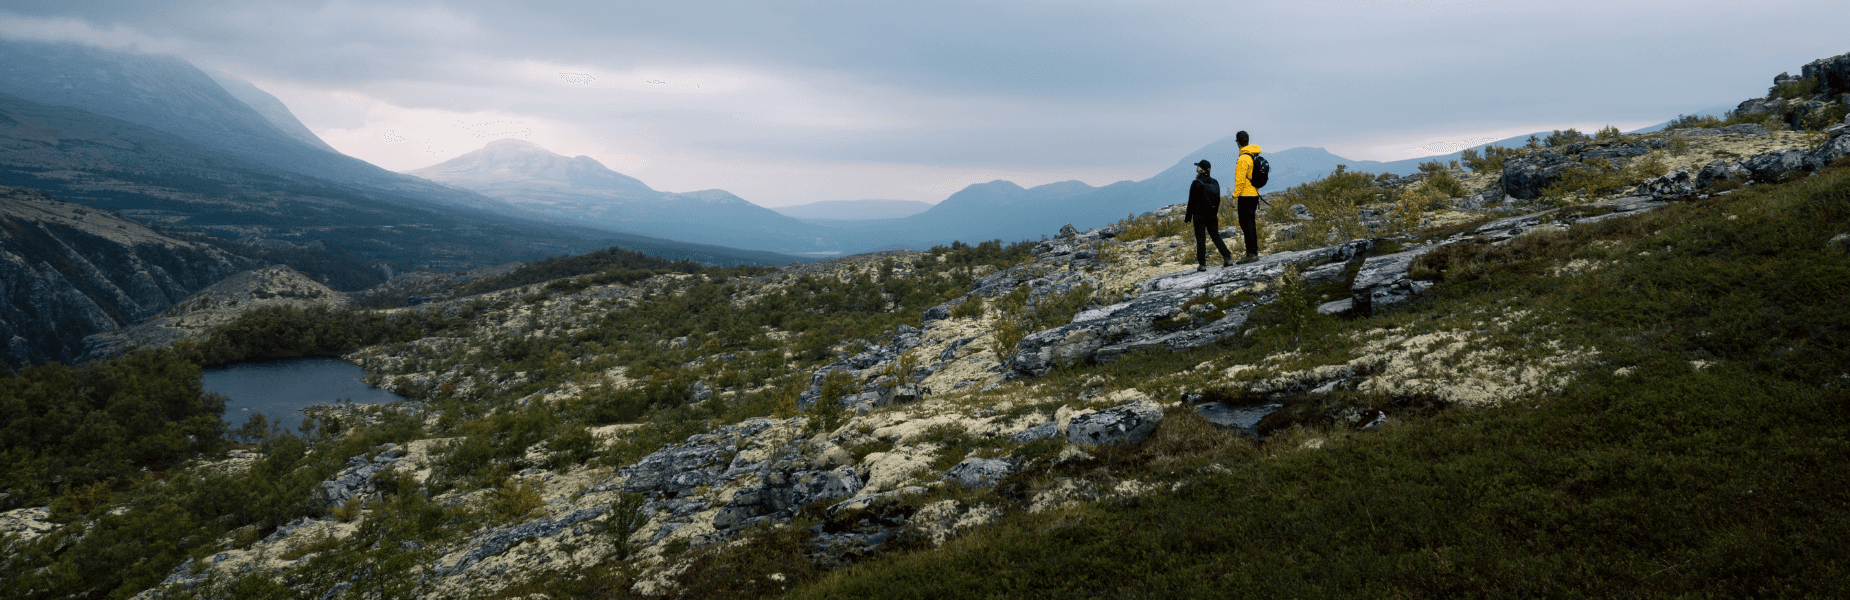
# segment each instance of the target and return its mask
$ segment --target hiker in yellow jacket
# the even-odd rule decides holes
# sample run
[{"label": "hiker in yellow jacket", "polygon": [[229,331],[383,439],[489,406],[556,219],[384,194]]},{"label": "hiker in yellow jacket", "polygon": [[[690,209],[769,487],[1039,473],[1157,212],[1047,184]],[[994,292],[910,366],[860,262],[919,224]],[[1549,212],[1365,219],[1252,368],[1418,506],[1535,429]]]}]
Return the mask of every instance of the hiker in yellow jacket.
[{"label": "hiker in yellow jacket", "polygon": [[1231,195],[1235,198],[1239,224],[1245,243],[1245,256],[1237,262],[1243,264],[1257,260],[1259,251],[1256,224],[1256,215],[1260,200],[1259,189],[1252,184],[1253,158],[1262,152],[1260,146],[1249,144],[1250,138],[1247,131],[1238,131],[1235,139],[1240,148],[1240,154],[1236,166]]}]

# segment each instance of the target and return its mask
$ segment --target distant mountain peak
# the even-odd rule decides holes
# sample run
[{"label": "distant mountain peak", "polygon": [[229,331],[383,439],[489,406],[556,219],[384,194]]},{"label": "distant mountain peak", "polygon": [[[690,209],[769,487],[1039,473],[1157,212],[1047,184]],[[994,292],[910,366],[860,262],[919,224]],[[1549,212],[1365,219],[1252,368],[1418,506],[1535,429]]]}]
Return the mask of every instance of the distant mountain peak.
[{"label": "distant mountain peak", "polygon": [[479,187],[492,184],[525,181],[555,182],[572,186],[636,194],[656,194],[654,190],[639,180],[611,170],[591,157],[582,155],[569,158],[553,152],[534,142],[515,138],[493,140],[481,148],[436,165],[415,170],[407,173],[436,181],[469,187]]}]

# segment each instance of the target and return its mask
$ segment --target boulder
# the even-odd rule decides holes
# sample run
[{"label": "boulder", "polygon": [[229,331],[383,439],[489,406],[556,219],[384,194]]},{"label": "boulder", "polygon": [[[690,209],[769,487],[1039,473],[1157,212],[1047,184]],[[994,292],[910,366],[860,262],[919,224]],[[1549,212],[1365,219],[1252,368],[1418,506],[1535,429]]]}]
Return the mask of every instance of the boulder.
[{"label": "boulder", "polygon": [[1814,168],[1805,151],[1794,149],[1785,149],[1766,152],[1752,157],[1742,162],[1741,167],[1748,171],[1754,180],[1765,182],[1775,181],[1790,173]]},{"label": "boulder", "polygon": [[1639,184],[1634,190],[1637,194],[1665,200],[1687,198],[1695,196],[1699,186],[1696,180],[1687,170],[1679,169],[1661,176],[1647,179]]},{"label": "boulder", "polygon": [[1077,229],[1069,222],[1060,229],[1057,238],[1071,238],[1075,236],[1079,233]]},{"label": "boulder", "polygon": [[1523,200],[1532,200],[1540,197],[1545,188],[1561,180],[1568,171],[1586,170],[1590,168],[1561,154],[1550,151],[1540,151],[1506,161],[1499,183],[1503,190],[1508,196]]},{"label": "boulder", "polygon": [[1840,252],[1850,253],[1850,233],[1839,234],[1833,237],[1827,242],[1827,246]]},{"label": "boulder", "polygon": [[1363,315],[1372,315],[1406,301],[1429,287],[1430,283],[1408,280],[1406,276],[1413,260],[1437,247],[1433,245],[1388,255],[1371,257],[1365,260],[1351,287],[1352,308]]},{"label": "boulder", "polygon": [[1801,77],[1815,79],[1819,81],[1820,92],[1833,97],[1850,92],[1850,53],[1817,60],[1802,66]]},{"label": "boulder", "polygon": [[982,487],[994,484],[998,480],[1013,472],[1014,466],[1006,460],[978,458],[967,458],[945,472],[944,480],[956,482],[967,487]]},{"label": "boulder", "polygon": [[1048,421],[1009,436],[1014,441],[1020,443],[1026,443],[1042,439],[1058,437],[1061,435],[1057,421]]},{"label": "boulder", "polygon": [[1807,157],[1807,162],[1814,168],[1822,168],[1850,156],[1850,135],[1843,135],[1850,132],[1850,127],[1845,127],[1836,135]]},{"label": "boulder", "polygon": [[1756,116],[1779,110],[1784,104],[1782,100],[1776,99],[1756,98],[1741,102],[1733,112],[1738,116]]},{"label": "boulder", "polygon": [[1738,165],[1719,159],[1704,166],[1696,177],[1695,184],[1696,189],[1702,189],[1724,181],[1744,182],[1750,177],[1750,173]]},{"label": "boulder", "polygon": [[753,516],[780,512],[792,514],[804,506],[814,501],[853,497],[865,484],[852,468],[844,465],[831,470],[817,470],[793,472],[777,477],[763,478],[767,481],[760,487],[735,494],[733,504],[739,506],[754,506],[762,508],[753,512]]},{"label": "boulder", "polygon": [[1153,434],[1163,419],[1163,411],[1155,404],[1146,400],[1073,417],[1067,428],[1067,440],[1074,445],[1094,445],[1105,444],[1125,446],[1138,444]]},{"label": "boulder", "polygon": [[326,506],[337,506],[352,498],[363,497],[374,492],[376,476],[402,458],[404,450],[395,444],[387,443],[375,449],[379,452],[371,461],[362,456],[351,457],[341,471],[321,483],[317,491],[317,498]]}]

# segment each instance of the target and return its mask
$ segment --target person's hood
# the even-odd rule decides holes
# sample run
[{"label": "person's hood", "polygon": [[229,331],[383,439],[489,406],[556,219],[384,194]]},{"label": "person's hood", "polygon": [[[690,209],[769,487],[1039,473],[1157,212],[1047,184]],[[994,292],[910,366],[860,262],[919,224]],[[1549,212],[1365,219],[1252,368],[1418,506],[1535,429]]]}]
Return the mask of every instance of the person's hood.
[{"label": "person's hood", "polygon": [[1243,154],[1251,154],[1256,155],[1261,153],[1261,148],[1255,144],[1249,144],[1242,147],[1239,151]]}]

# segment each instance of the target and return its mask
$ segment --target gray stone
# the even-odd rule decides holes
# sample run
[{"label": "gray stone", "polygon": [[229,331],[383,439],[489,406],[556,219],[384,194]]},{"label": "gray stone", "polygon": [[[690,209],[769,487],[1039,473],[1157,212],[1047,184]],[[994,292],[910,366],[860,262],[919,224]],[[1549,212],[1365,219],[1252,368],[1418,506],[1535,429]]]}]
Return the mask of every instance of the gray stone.
[{"label": "gray stone", "polygon": [[451,567],[434,569],[435,575],[445,575],[466,570],[483,560],[500,553],[513,545],[530,538],[555,536],[571,529],[573,525],[597,517],[609,509],[608,504],[578,510],[556,519],[545,519],[523,523],[478,535],[473,542],[476,547],[468,551]]},{"label": "gray stone", "polygon": [[1321,304],[1317,309],[1319,314],[1328,315],[1337,315],[1349,313],[1354,309],[1354,302],[1353,298],[1344,298],[1339,300]]},{"label": "gray stone", "polygon": [[1839,234],[1833,237],[1827,242],[1827,246],[1840,252],[1850,253],[1850,233]]},{"label": "gray stone", "polygon": [[1282,404],[1276,403],[1248,406],[1236,406],[1218,402],[1209,402],[1195,405],[1192,410],[1216,425],[1233,429],[1250,436],[1258,436],[1256,425],[1266,417],[1282,408]]},{"label": "gray stone", "polygon": [[1754,156],[1742,162],[1741,167],[1748,171],[1754,180],[1765,182],[1775,181],[1787,174],[1813,168],[1805,151],[1794,149],[1771,151]]},{"label": "gray stone", "polygon": [[1815,169],[1825,167],[1850,156],[1850,135],[1843,135],[1850,132],[1850,127],[1845,127],[1836,135],[1807,157],[1807,162]]},{"label": "gray stone", "polygon": [[1042,439],[1051,438],[1061,436],[1055,421],[1049,421],[1010,435],[1011,440],[1020,443],[1026,443]]},{"label": "gray stone", "polygon": [[1753,137],[1769,135],[1770,131],[1765,126],[1755,123],[1745,123],[1720,128],[1713,131],[1724,134],[1732,134]]},{"label": "gray stone", "polygon": [[1190,329],[1170,332],[1156,330],[1156,321],[1175,315],[1186,301],[1201,295],[1225,296],[1249,285],[1278,278],[1292,264],[1311,266],[1306,275],[1322,281],[1342,276],[1341,264],[1364,254],[1373,246],[1373,240],[1360,240],[1322,248],[1265,255],[1253,263],[1198,272],[1191,269],[1154,277],[1139,286],[1137,294],[1124,302],[1080,311],[1069,324],[1029,334],[1004,362],[1006,380],[1041,376],[1056,366],[1093,360],[1110,361],[1129,352],[1158,348],[1174,350],[1201,347],[1236,334],[1253,307],[1272,298],[1268,295],[1229,308],[1220,319]]},{"label": "gray stone", "polygon": [[1638,143],[1588,149],[1578,153],[1579,160],[1602,159],[1613,161],[1649,154],[1650,148],[1644,144]]},{"label": "gray stone", "polygon": [[859,492],[864,483],[851,467],[839,466],[831,470],[810,470],[790,472],[774,477],[763,478],[765,482],[760,488],[735,495],[733,504],[740,506],[758,506],[756,510],[749,511],[752,516],[793,514],[804,506],[817,501],[850,497]]},{"label": "gray stone", "polygon": [[1075,236],[1080,232],[1070,223],[1069,223],[1060,228],[1057,238],[1070,238]]},{"label": "gray stone", "polygon": [[1533,151],[1526,156],[1507,159],[1499,181],[1500,188],[1509,196],[1523,200],[1532,200],[1540,197],[1545,188],[1561,180],[1568,171],[1586,170],[1590,168],[1563,155],[1550,151]]},{"label": "gray stone", "polygon": [[1369,257],[1364,262],[1351,287],[1351,298],[1354,309],[1363,315],[1373,315],[1408,300],[1411,296],[1424,291],[1430,284],[1407,280],[1406,276],[1413,260],[1437,247],[1433,245],[1382,256]]},{"label": "gray stone", "polygon": [[374,449],[379,453],[370,461],[362,455],[351,457],[341,471],[321,483],[317,490],[317,498],[324,506],[337,506],[353,498],[361,498],[376,491],[375,482],[377,474],[385,470],[403,457],[403,449],[394,444],[385,444]]},{"label": "gray stone", "polygon": [[1750,177],[1750,173],[1738,165],[1718,159],[1704,166],[1696,177],[1695,182],[1695,189],[1702,189],[1724,181],[1744,182]]},{"label": "gray stone", "polygon": [[1821,93],[1834,97],[1850,91],[1850,53],[1817,60],[1802,66],[1801,77],[1818,80]]},{"label": "gray stone", "polygon": [[1074,445],[1098,445],[1103,444],[1127,446],[1139,444],[1155,432],[1163,418],[1163,411],[1156,405],[1147,401],[1134,403],[1077,416],[1070,420],[1067,429],[1067,440]]},{"label": "gray stone", "polygon": [[1292,213],[1293,218],[1306,221],[1315,220],[1313,216],[1306,205],[1302,204],[1294,204],[1289,207]]},{"label": "gray stone", "polygon": [[1696,177],[1692,176],[1687,170],[1679,169],[1661,176],[1647,179],[1636,186],[1635,193],[1655,198],[1668,200],[1690,198],[1695,196],[1699,187]]},{"label": "gray stone", "polygon": [[689,399],[693,402],[702,402],[712,397],[714,393],[710,387],[703,381],[696,381],[688,387],[688,393]]},{"label": "gray stone", "polygon": [[998,480],[1013,472],[1015,466],[1005,460],[977,458],[967,458],[945,472],[945,480],[956,482],[967,487],[982,487],[994,484]]},{"label": "gray stone", "polygon": [[979,336],[968,336],[951,341],[940,354],[940,359],[946,361],[956,360],[958,352],[968,344],[976,339]]}]

